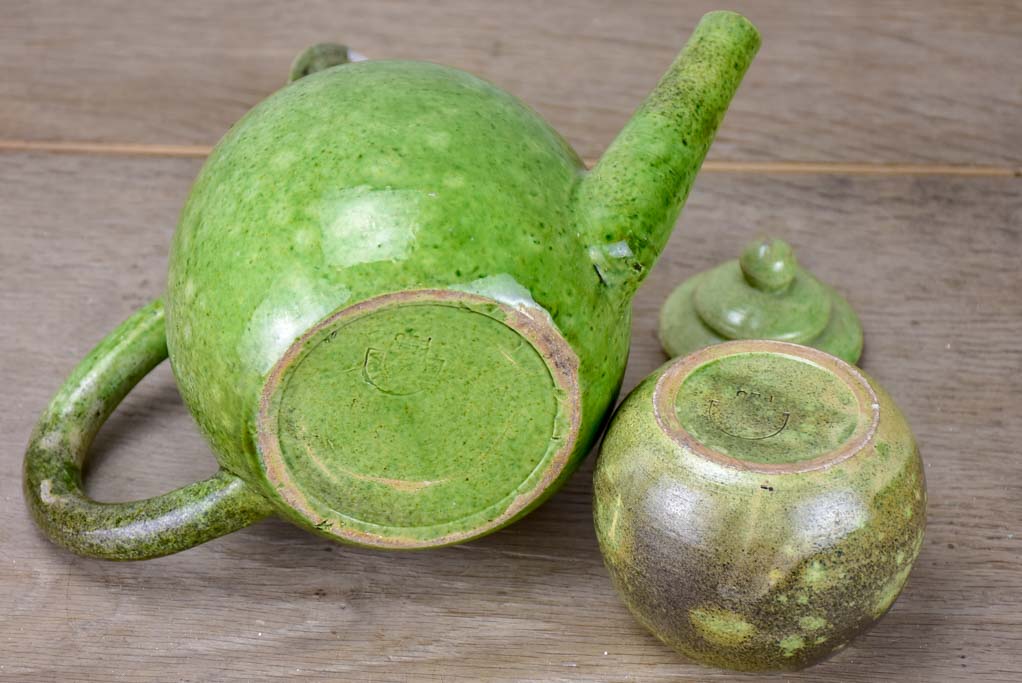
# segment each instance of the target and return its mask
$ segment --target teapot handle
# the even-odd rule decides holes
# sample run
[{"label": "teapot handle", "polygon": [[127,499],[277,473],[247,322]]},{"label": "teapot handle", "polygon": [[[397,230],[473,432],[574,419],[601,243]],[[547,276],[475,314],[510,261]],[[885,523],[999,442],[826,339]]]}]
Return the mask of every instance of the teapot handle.
[{"label": "teapot handle", "polygon": [[104,503],[91,500],[82,489],[82,470],[95,434],[128,392],[151,370],[167,357],[163,302],[157,299],[131,316],[97,345],[72,373],[38,421],[26,451],[23,480],[25,498],[36,523],[51,540],[81,555],[116,560],[139,560],[175,553],[249,525],[270,513],[270,504],[238,477],[222,469],[209,478],[153,498],[123,503]]}]

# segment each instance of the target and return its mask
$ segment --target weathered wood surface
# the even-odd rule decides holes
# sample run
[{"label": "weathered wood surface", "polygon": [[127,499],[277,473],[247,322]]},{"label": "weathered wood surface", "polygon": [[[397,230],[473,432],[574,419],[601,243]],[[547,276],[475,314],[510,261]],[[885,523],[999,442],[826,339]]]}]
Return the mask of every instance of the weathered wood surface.
[{"label": "weathered wood surface", "polygon": [[[364,681],[600,681],[749,680],[688,663],[641,630],[616,597],[601,562],[590,522],[590,461],[554,500],[514,527],[469,545],[415,554],[391,554],[336,546],[278,521],[269,521],[179,555],[141,563],[119,564],[78,558],[49,544],[34,530],[20,497],[20,459],[32,423],[68,371],[103,334],[162,288],[169,237],[199,160],[5,154],[0,159],[0,371],[5,397],[0,418],[0,679],[16,681],[271,680],[301,674],[321,679]],[[803,262],[837,286],[861,312],[868,337],[863,366],[894,394],[919,435],[930,492],[928,539],[904,594],[880,624],[834,659],[785,680],[1019,681],[1022,677],[1022,499],[1022,417],[1017,403],[1022,392],[1022,183],[1019,179],[712,174],[700,177],[677,234],[638,298],[626,390],[663,361],[654,336],[655,312],[674,282],[733,254],[758,229],[769,229],[797,245]],[[133,393],[99,436],[88,486],[105,501],[152,495],[211,473],[214,463],[163,366]]]},{"label": "weathered wood surface", "polygon": [[[319,39],[347,40],[369,55],[433,60],[467,68],[513,91],[541,112],[587,157],[597,156],[670,60],[701,13],[715,6],[703,0],[529,3],[413,2],[61,2],[0,0],[0,382],[6,393],[0,417],[0,680],[267,680],[303,675],[330,680],[417,681],[608,681],[727,680],[739,677],[689,664],[642,631],[616,597],[601,563],[589,517],[591,460],[553,501],[510,529],[466,546],[415,554],[389,554],[339,547],[272,520],[182,554],[144,563],[116,564],[80,559],[50,545],[33,528],[20,499],[21,453],[35,418],[74,364],[113,326],[162,289],[168,243],[183,199],[201,159],[103,157],[124,143],[141,152],[199,153],[251,105],[278,87],[296,50]],[[1022,162],[1022,5],[1016,2],[766,2],[734,2],[760,26],[766,40],[710,156],[735,168],[761,169],[776,161],[923,166],[923,174],[882,177],[840,174],[703,174],[676,235],[636,301],[632,353],[625,390],[664,361],[653,334],[657,308],[676,281],[728,257],[758,230],[769,230],[794,242],[804,263],[841,289],[862,314],[868,340],[863,365],[896,397],[920,436],[930,491],[928,539],[905,593],[882,623],[837,657],[789,680],[1022,680],[1022,408],[1022,179],[925,175],[939,163],[1017,169]],[[101,500],[150,496],[210,474],[214,462],[176,393],[169,370],[162,366],[133,393],[99,436],[87,488]],[[25,143],[98,143],[85,156],[12,153]]]},{"label": "weathered wood surface", "polygon": [[[282,2],[275,0],[221,2],[146,0],[141,2],[4,0],[0,4],[0,141],[76,141],[178,145],[211,145],[250,106],[282,85],[292,57],[307,44],[324,40],[342,40],[375,57],[426,59],[465,68],[504,86],[541,112],[587,157],[597,157],[670,62],[701,14],[721,4],[703,0],[473,2],[469,0],[405,0]],[[761,29],[765,42],[710,156],[716,160],[995,164],[1022,165],[1022,48],[1022,4],[1014,0],[925,0],[792,3],[784,0],[737,0],[729,5],[748,14]]]}]

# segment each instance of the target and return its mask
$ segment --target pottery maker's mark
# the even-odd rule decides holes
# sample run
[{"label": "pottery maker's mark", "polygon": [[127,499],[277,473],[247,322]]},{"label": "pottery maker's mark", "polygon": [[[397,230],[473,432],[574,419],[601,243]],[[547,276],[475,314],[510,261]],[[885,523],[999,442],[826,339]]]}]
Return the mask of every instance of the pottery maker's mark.
[{"label": "pottery maker's mark", "polygon": [[[731,431],[728,427],[721,414],[721,400],[711,398],[707,412],[709,418],[720,431],[735,438],[752,441],[765,440],[778,435],[787,427],[790,419],[790,411],[785,411],[780,414],[780,425],[776,426],[776,421],[772,421],[761,430],[751,430],[757,433],[749,434],[741,434]],[[734,401],[759,401],[769,404],[773,404],[774,396],[770,395],[765,397],[759,392],[746,390],[739,388],[736,392]],[[759,411],[747,413],[748,418],[755,417]],[[761,433],[768,429],[767,433]]]},{"label": "pottery maker's mark", "polygon": [[366,349],[362,366],[363,381],[382,393],[395,396],[407,396],[419,393],[428,389],[436,383],[445,366],[446,361],[438,356],[432,347],[433,337],[423,338],[410,333],[398,333],[385,348],[370,347]]}]

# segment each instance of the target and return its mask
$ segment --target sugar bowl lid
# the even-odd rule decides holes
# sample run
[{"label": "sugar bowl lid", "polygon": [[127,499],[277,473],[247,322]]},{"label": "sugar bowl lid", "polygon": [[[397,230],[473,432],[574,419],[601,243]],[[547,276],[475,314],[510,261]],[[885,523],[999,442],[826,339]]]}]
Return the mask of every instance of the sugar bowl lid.
[{"label": "sugar bowl lid", "polygon": [[730,261],[690,278],[675,289],[662,307],[659,334],[664,350],[672,357],[686,354],[714,343],[739,339],[768,339],[814,346],[851,363],[858,361],[862,348],[862,329],[858,318],[845,299],[798,264],[791,246],[779,239],[765,238],[748,243],[739,259]]}]

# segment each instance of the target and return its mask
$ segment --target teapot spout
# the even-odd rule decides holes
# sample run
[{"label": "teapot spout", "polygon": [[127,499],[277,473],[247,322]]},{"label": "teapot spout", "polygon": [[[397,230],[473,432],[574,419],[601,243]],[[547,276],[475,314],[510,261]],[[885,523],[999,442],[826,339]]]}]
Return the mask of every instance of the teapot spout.
[{"label": "teapot spout", "polygon": [[600,280],[621,303],[627,303],[664,248],[722,118],[761,42],[757,30],[746,18],[734,12],[722,11],[705,14],[676,60],[591,171],[581,181],[574,200],[578,225]]}]

